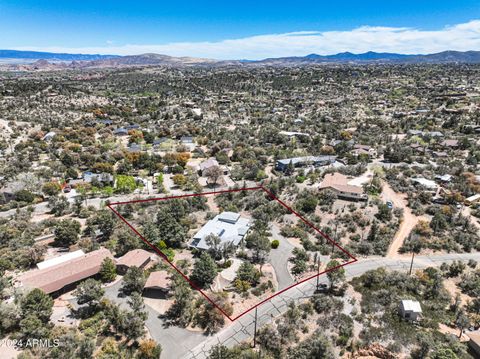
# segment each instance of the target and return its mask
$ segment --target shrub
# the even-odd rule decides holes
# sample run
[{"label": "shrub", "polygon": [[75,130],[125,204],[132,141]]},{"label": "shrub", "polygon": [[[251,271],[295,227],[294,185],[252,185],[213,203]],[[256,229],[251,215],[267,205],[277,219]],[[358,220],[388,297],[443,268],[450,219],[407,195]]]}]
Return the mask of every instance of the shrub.
[{"label": "shrub", "polygon": [[247,292],[251,287],[250,283],[249,282],[244,280],[236,279],[235,282],[235,287],[238,292],[241,293]]},{"label": "shrub", "polygon": [[280,242],[277,240],[273,240],[271,243],[271,248],[275,249],[279,247]]}]

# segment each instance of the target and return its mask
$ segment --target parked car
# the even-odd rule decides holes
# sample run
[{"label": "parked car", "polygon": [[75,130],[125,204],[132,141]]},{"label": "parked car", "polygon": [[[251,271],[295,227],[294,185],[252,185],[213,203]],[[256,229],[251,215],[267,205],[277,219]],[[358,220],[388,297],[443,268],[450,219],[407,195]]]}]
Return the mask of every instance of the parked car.
[{"label": "parked car", "polygon": [[315,292],[317,293],[322,292],[326,292],[328,289],[328,285],[324,283],[319,283],[319,284]]},{"label": "parked car", "polygon": [[387,203],[386,204],[389,209],[392,209],[393,207],[393,202],[389,200],[385,202]]}]

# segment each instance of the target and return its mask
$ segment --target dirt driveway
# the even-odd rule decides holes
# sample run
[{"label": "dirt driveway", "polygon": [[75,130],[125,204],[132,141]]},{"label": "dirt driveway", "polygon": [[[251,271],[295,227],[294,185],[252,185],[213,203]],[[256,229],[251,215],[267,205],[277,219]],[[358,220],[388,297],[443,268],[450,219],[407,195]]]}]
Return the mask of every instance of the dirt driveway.
[{"label": "dirt driveway", "polygon": [[386,201],[389,200],[393,202],[394,208],[403,208],[403,219],[395,236],[387,252],[386,257],[391,258],[400,256],[398,252],[403,243],[420,219],[427,220],[427,218],[422,216],[421,217],[415,216],[407,205],[406,195],[395,192],[387,182],[383,182],[382,194],[381,195],[382,199]]}]

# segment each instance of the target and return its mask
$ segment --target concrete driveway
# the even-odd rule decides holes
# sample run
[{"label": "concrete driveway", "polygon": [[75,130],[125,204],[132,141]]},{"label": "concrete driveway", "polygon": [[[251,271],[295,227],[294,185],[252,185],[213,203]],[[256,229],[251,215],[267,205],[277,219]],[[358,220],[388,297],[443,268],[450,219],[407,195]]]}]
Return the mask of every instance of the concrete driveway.
[{"label": "concrete driveway", "polygon": [[270,227],[272,238],[277,240],[281,243],[277,249],[271,249],[268,260],[272,265],[275,271],[279,287],[278,290],[281,290],[293,284],[295,280],[288,269],[288,261],[291,256],[292,258],[292,252],[295,247],[288,241],[288,239],[281,235],[279,226],[273,223]]}]

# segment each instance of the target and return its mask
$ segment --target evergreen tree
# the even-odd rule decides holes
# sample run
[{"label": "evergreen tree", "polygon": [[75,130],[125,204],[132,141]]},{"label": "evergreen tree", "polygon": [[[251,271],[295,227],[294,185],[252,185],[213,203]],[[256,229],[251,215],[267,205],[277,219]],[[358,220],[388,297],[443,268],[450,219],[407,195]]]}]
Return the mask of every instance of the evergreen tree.
[{"label": "evergreen tree", "polygon": [[215,262],[207,252],[203,252],[198,260],[194,264],[194,266],[191,278],[196,284],[202,287],[212,284],[217,274],[217,266]]},{"label": "evergreen tree", "polygon": [[106,283],[111,282],[116,279],[116,266],[114,262],[111,258],[107,257],[102,262],[100,272],[100,277],[102,281],[102,282]]}]

